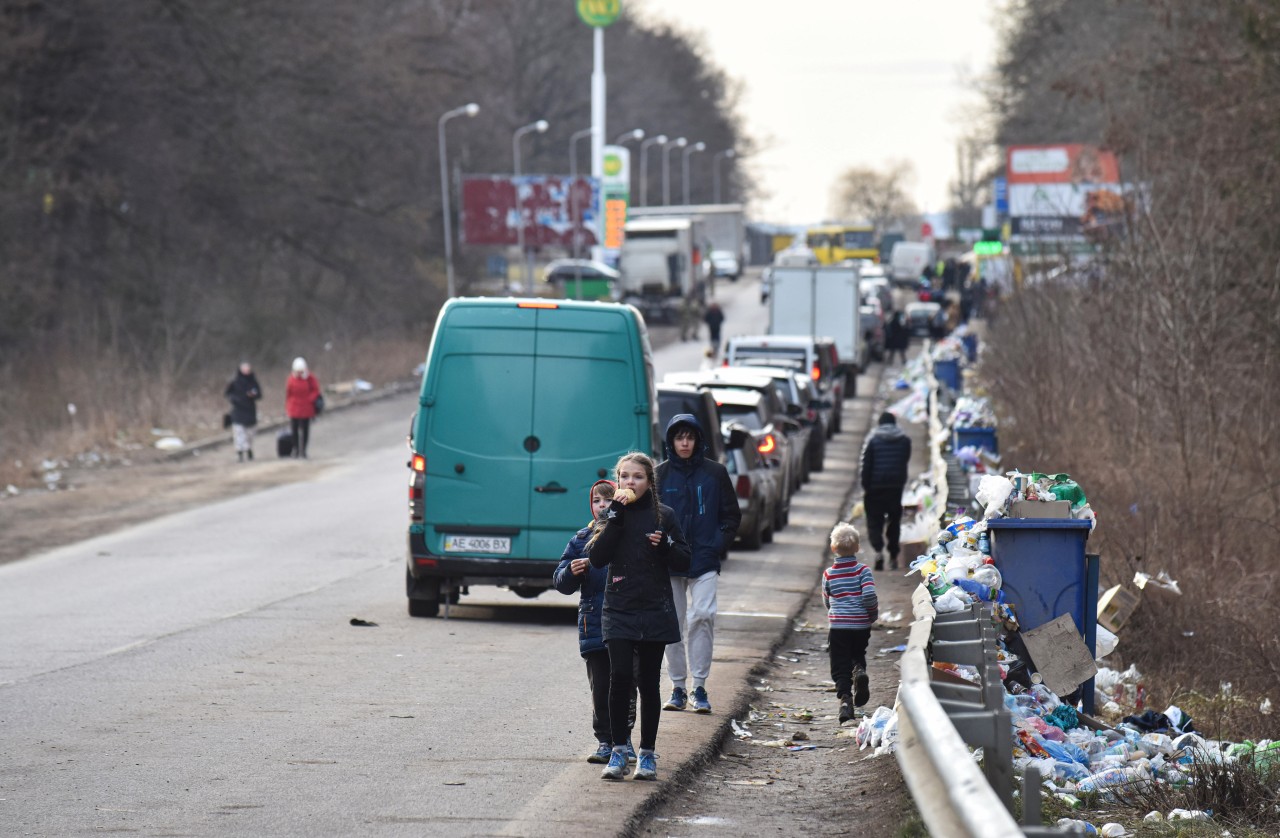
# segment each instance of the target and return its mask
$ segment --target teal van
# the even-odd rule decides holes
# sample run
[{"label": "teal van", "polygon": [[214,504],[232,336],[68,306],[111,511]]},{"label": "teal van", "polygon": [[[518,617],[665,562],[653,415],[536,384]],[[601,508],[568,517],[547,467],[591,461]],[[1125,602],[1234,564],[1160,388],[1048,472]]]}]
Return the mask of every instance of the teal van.
[{"label": "teal van", "polygon": [[609,475],[618,458],[627,451],[661,452],[661,445],[650,343],[641,313],[629,305],[561,300],[501,298],[453,298],[441,309],[427,358],[418,407],[410,426],[410,503],[406,587],[410,616],[435,617],[442,601],[453,603],[474,584],[504,585],[523,597],[535,597],[550,586],[552,574],[571,536],[590,521],[588,493],[593,482]]}]

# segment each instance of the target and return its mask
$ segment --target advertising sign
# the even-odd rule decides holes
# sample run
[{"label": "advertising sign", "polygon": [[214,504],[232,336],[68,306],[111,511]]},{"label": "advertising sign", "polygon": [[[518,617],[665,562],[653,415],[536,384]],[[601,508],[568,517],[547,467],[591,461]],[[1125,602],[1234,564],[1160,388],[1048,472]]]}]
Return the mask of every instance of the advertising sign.
[{"label": "advertising sign", "polygon": [[573,244],[576,227],[579,245],[588,247],[596,245],[601,199],[599,182],[583,175],[572,180],[567,176],[551,175],[523,175],[518,178],[506,175],[464,177],[462,185],[461,241],[470,245],[518,245],[517,225],[523,218],[526,247],[537,248],[554,245],[569,249]]},{"label": "advertising sign", "polygon": [[1119,162],[1113,153],[1095,146],[1080,144],[1010,146],[1007,153],[1007,202],[1013,236],[1072,238],[1081,235],[1090,208],[1109,202],[1108,195],[1121,193]]}]

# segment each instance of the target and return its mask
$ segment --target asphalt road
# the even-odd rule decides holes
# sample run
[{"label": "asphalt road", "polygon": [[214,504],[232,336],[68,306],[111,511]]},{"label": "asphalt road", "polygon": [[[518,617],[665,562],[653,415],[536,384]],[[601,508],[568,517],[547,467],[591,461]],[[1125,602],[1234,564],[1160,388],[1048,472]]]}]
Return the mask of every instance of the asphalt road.
[{"label": "asphalt road", "polygon": [[[663,784],[605,784],[583,758],[593,744],[585,673],[575,645],[575,598],[551,593],[531,602],[494,588],[475,588],[448,620],[407,618],[403,591],[406,485],[404,433],[414,398],[405,395],[362,407],[347,417],[353,444],[318,439],[313,479],[239,497],[0,567],[0,834],[83,835],[115,831],[146,835],[576,835],[613,833],[645,808]],[[709,688],[716,710],[712,716],[665,713],[658,747],[663,783],[712,744],[719,726],[751,697],[746,675],[769,652],[813,586],[826,533],[845,505],[868,405],[859,399],[846,402],[845,428],[828,450],[828,465],[794,500],[791,525],[758,553],[734,552],[722,577],[715,666]],[[719,291],[727,316],[724,335],[764,330],[757,282],[746,280]],[[676,343],[654,353],[658,373],[703,365],[703,343]],[[353,616],[378,625],[352,627]]]}]

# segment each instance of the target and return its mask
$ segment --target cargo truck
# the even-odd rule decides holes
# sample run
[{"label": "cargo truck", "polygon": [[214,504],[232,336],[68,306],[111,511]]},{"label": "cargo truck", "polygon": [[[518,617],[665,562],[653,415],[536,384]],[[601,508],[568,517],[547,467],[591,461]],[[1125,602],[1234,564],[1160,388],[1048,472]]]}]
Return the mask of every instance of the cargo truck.
[{"label": "cargo truck", "polygon": [[637,218],[626,222],[618,266],[621,276],[622,301],[641,310],[649,321],[674,322],[684,297],[705,298],[709,292],[710,272],[707,243],[701,217],[672,217]]},{"label": "cargo truck", "polygon": [[745,219],[745,207],[741,204],[700,204],[696,205],[676,205],[656,207],[629,207],[628,220],[680,217],[687,218],[697,217],[701,219],[708,252],[731,252],[740,266],[747,263]]},{"label": "cargo truck", "polygon": [[866,369],[869,362],[869,353],[861,328],[858,268],[849,266],[789,267],[777,266],[772,269],[768,333],[774,335],[802,335],[831,338],[836,346],[839,362],[845,371],[846,383],[844,392],[850,396],[855,392],[857,375]]}]

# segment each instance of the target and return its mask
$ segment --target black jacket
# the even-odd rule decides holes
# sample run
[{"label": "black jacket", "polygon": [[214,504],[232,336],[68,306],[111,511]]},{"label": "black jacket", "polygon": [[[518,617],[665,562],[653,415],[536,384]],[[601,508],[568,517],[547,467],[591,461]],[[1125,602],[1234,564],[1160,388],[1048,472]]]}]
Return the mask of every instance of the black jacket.
[{"label": "black jacket", "polygon": [[860,481],[863,489],[902,489],[906,485],[911,454],[911,439],[895,424],[879,424],[866,440],[861,456],[860,471]]},{"label": "black jacket", "polygon": [[248,427],[256,425],[256,402],[261,396],[261,390],[255,375],[251,373],[247,375],[237,370],[235,378],[230,381],[223,393],[231,405],[230,415],[233,423]]},{"label": "black jacket", "polygon": [[[661,506],[656,512],[650,493],[633,504],[625,505],[615,500],[611,503],[606,523],[596,542],[590,546],[590,560],[593,567],[608,567],[603,616],[603,635],[605,640],[620,639],[674,643],[681,639],[670,582],[670,570],[688,570],[690,553],[674,514],[669,507]],[[661,529],[667,537],[656,547],[649,542],[648,534]]]},{"label": "black jacket", "polygon": [[[677,572],[672,575],[698,577],[713,570],[719,573],[723,558],[734,539],[741,522],[741,512],[733,484],[724,466],[704,456],[708,450],[702,429],[693,414],[676,414],[666,428],[666,460],[655,468],[661,501],[673,510],[691,549],[691,562],[687,572]],[[674,439],[678,426],[690,427],[698,436],[693,456],[686,460],[675,454]]]}]

